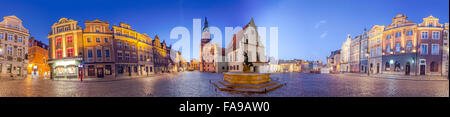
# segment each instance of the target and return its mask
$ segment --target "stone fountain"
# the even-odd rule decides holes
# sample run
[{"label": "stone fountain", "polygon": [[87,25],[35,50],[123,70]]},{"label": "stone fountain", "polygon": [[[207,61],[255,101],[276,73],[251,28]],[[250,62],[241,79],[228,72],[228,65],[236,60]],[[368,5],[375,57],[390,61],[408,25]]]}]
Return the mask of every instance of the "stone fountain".
[{"label": "stone fountain", "polygon": [[[245,58],[243,63],[244,69],[243,67],[243,72],[228,72],[224,73],[224,75],[223,80],[218,81],[214,83],[213,84],[219,89],[223,91],[241,92],[254,93],[265,93],[276,89],[283,86],[282,84],[276,81],[271,80],[270,75],[270,73],[261,73],[255,72],[254,68],[253,63],[249,62],[248,63],[248,58],[247,53],[243,53]],[[256,64],[269,64],[266,62],[257,62],[259,63],[254,63]]]}]

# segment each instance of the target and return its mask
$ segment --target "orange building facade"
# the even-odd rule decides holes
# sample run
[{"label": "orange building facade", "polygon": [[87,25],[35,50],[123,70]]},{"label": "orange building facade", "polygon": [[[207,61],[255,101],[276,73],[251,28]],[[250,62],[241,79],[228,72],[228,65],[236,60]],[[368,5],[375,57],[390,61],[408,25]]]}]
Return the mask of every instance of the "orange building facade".
[{"label": "orange building facade", "polygon": [[48,45],[45,44],[40,41],[35,40],[32,36],[29,40],[28,56],[29,62],[27,68],[27,73],[32,76],[34,77],[45,78],[49,78],[50,74],[50,67],[47,62],[48,60]]}]

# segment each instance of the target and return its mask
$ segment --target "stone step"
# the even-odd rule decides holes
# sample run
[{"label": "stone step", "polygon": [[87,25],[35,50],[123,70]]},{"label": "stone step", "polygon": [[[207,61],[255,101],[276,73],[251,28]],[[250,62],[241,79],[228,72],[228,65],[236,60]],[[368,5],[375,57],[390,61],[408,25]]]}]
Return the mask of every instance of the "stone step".
[{"label": "stone step", "polygon": [[274,81],[261,84],[252,85],[250,84],[233,84],[226,81],[217,81],[221,84],[229,88],[235,88],[250,89],[258,89],[265,88],[276,84],[278,83]]},{"label": "stone step", "polygon": [[283,84],[276,82],[275,82],[276,84],[271,85],[264,88],[253,89],[243,88],[235,88],[231,87],[231,88],[224,85],[218,82],[214,82],[216,83],[213,83],[217,88],[223,91],[228,91],[239,92],[256,93],[265,93],[273,90],[282,86],[283,86]]}]

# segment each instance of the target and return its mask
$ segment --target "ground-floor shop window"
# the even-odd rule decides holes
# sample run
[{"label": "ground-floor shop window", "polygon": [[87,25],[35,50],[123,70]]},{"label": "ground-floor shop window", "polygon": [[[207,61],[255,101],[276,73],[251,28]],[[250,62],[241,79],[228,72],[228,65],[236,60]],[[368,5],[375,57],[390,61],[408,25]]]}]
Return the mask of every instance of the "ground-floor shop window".
[{"label": "ground-floor shop window", "polygon": [[138,67],[135,66],[134,69],[135,73],[139,72],[138,71]]},{"label": "ground-floor shop window", "polygon": [[78,70],[77,71],[77,66],[73,65],[72,66],[68,66],[66,69],[67,76],[68,75],[73,75],[71,76],[76,75],[78,74],[76,74]]},{"label": "ground-floor shop window", "polygon": [[55,67],[55,75],[58,76],[63,76],[64,74],[64,67],[62,66],[59,66]]},{"label": "ground-floor shop window", "polygon": [[112,73],[111,74],[112,68],[111,70],[111,65],[105,65],[105,74],[107,75],[111,75]]},{"label": "ground-floor shop window", "polygon": [[7,67],[7,73],[11,73],[12,67],[12,65],[11,64],[7,64],[6,69]]},{"label": "ground-floor shop window", "polygon": [[88,68],[88,76],[95,76],[95,67],[93,65],[89,65]]},{"label": "ground-floor shop window", "polygon": [[386,62],[385,67],[385,71],[389,71],[390,70],[390,66],[389,62]]},{"label": "ground-floor shop window", "polygon": [[117,70],[119,74],[123,74],[124,72],[123,66],[117,66]]}]

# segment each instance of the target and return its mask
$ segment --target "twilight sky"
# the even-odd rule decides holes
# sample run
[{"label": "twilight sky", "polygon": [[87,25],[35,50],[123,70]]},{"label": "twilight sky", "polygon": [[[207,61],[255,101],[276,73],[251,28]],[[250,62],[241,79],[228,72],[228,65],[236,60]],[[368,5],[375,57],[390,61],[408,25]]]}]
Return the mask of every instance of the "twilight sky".
[{"label": "twilight sky", "polygon": [[431,14],[440,19],[440,23],[449,22],[449,0],[219,0],[130,0],[121,1],[109,0],[81,0],[73,1],[51,0],[42,1],[32,0],[7,0],[2,2],[0,9],[0,17],[15,15],[23,20],[24,26],[29,29],[32,36],[41,41],[48,43],[47,35],[50,30],[51,25],[63,17],[79,21],[79,25],[84,27],[84,21],[97,19],[108,21],[111,25],[123,22],[129,24],[140,33],[147,33],[153,38],[156,34],[168,44],[174,43],[176,40],[169,39],[170,32],[174,27],[181,26],[185,27],[190,30],[190,34],[192,39],[192,20],[195,18],[201,18],[208,17],[209,26],[216,26],[225,34],[225,27],[233,27],[238,26],[243,27],[253,17],[257,26],[268,27],[278,27],[278,52],[279,59],[293,59],[295,58],[309,60],[325,59],[331,51],[339,49],[346,38],[347,33],[353,37],[361,33],[364,28],[370,29],[374,25],[387,25],[391,23],[393,17],[397,14],[405,14],[409,20],[418,23]]}]

